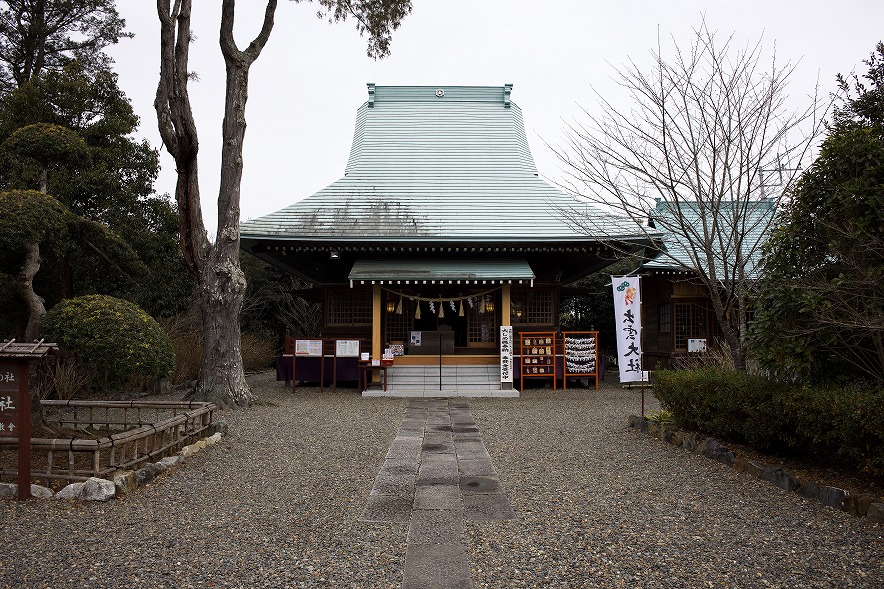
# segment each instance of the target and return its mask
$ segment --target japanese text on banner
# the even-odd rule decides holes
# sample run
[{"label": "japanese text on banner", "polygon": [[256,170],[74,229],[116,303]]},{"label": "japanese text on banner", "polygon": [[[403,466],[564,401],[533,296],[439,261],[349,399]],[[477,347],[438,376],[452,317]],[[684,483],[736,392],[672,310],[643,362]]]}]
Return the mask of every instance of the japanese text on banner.
[{"label": "japanese text on banner", "polygon": [[639,281],[639,277],[633,276],[624,276],[618,277],[612,276],[615,313],[615,323],[617,330],[617,341],[620,381],[621,383],[642,381],[643,377],[641,366],[641,309]]}]

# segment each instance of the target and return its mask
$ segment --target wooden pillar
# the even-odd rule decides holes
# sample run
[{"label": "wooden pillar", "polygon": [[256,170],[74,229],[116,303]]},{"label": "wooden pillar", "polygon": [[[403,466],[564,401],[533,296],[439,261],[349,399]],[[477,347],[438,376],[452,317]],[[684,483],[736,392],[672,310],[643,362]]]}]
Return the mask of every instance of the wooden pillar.
[{"label": "wooden pillar", "polygon": [[372,287],[373,291],[372,304],[372,358],[377,359],[381,358],[382,352],[381,329],[382,313],[382,290],[380,285],[374,284]]},{"label": "wooden pillar", "polygon": [[511,284],[503,284],[501,290],[501,326],[511,326]]}]

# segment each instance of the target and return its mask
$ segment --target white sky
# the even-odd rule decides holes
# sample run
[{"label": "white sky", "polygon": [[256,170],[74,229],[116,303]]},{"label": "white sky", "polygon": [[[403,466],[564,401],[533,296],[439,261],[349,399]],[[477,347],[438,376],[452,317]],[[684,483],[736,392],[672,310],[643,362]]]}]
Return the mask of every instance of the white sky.
[{"label": "white sky", "polygon": [[[679,1],[555,0],[413,0],[414,10],[393,37],[392,56],[376,62],[365,56],[366,39],[358,36],[353,21],[331,25],[315,17],[316,5],[281,1],[271,39],[251,69],[241,206],[243,220],[266,215],[310,195],[341,177],[348,157],[357,108],[367,99],[366,82],[382,85],[514,85],[512,99],[523,111],[529,142],[541,175],[553,179],[564,177],[555,156],[544,143],[561,144],[566,121],[583,120],[581,107],[598,112],[594,90],[607,97],[615,96],[611,75],[629,59],[643,65],[657,44],[658,28],[666,48],[672,36],[684,47],[704,15],[709,28],[723,36],[732,34],[738,48],[762,39],[767,57],[776,49],[778,63],[799,63],[788,90],[795,105],[805,104],[818,80],[824,94],[835,90],[834,74],[866,71],[862,62],[884,36],[884,3],[880,0]],[[220,161],[220,142],[225,72],[218,44],[220,1],[194,0],[193,29],[198,39],[191,49],[191,68],[200,78],[189,86],[200,139],[200,177],[204,219],[214,240]],[[118,10],[135,36],[110,49],[122,87],[142,120],[138,135],[161,147],[153,104],[159,72],[159,27],[154,0],[119,0]],[[243,48],[259,31],[264,1],[240,0],[237,6],[237,40]],[[155,192],[174,194],[174,162],[162,148],[161,170]]]}]

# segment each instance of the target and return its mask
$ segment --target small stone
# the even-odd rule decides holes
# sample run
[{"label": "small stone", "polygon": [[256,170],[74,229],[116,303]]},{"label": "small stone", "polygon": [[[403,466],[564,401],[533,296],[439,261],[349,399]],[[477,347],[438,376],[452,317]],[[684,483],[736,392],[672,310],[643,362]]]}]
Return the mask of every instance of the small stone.
[{"label": "small stone", "polygon": [[734,464],[735,456],[732,451],[713,438],[708,438],[699,444],[696,451],[701,454],[709,458],[730,466]]},{"label": "small stone", "polygon": [[696,451],[697,446],[698,446],[696,434],[694,433],[685,433],[682,438],[682,448],[691,451]]},{"label": "small stone", "polygon": [[79,499],[86,501],[96,501],[105,502],[115,498],[116,494],[116,487],[112,481],[95,477],[90,477],[84,484],[79,495]]},{"label": "small stone", "polygon": [[17,485],[12,483],[0,483],[0,498],[13,498],[17,496]]},{"label": "small stone", "polygon": [[154,474],[157,475],[164,472],[168,469],[168,465],[159,461],[158,462],[149,464],[145,467],[154,471]]},{"label": "small stone", "polygon": [[167,469],[180,463],[182,459],[180,455],[175,455],[171,456],[168,456],[160,460],[157,464],[163,464]]},{"label": "small stone", "polygon": [[789,491],[794,491],[799,485],[797,479],[780,467],[771,467],[764,470],[763,478],[769,482],[782,489]]},{"label": "small stone", "polygon": [[138,483],[135,476],[135,472],[130,470],[118,470],[113,475],[112,480],[116,488],[118,494],[123,495],[129,494],[133,492],[137,489]]},{"label": "small stone", "polygon": [[847,496],[847,492],[844,490],[839,488],[828,486],[823,486],[820,490],[819,501],[825,505],[838,509],[841,509],[844,504],[844,501]]},{"label": "small stone", "polygon": [[874,495],[866,494],[850,494],[845,499],[841,509],[857,517],[865,517],[867,514],[871,504],[877,499]]},{"label": "small stone", "polygon": [[182,448],[179,454],[182,459],[186,459],[198,453],[202,449],[194,445],[190,445]]},{"label": "small stone", "polygon": [[808,483],[806,484],[802,484],[794,491],[799,495],[808,499],[819,501],[820,499],[820,488],[816,485],[812,483]]},{"label": "small stone", "polygon": [[215,422],[209,425],[208,431],[213,435],[217,433],[224,435],[228,435],[228,425],[227,421],[223,419],[220,419]]},{"label": "small stone", "polygon": [[870,504],[868,511],[866,515],[866,519],[871,522],[878,523],[884,523],[884,503],[878,502],[874,502]]},{"label": "small stone", "polygon": [[660,427],[658,423],[653,421],[646,421],[646,430],[651,436],[655,437],[659,437]]},{"label": "small stone", "polygon": [[147,484],[152,481],[155,477],[154,471],[148,468],[141,468],[135,472],[135,477],[136,481],[139,486],[143,486]]},{"label": "small stone", "polygon": [[636,415],[630,415],[629,420],[629,427],[635,429],[640,429],[641,425],[642,418]]},{"label": "small stone", "polygon": [[201,450],[203,449],[208,445],[205,439],[201,439],[193,444],[195,446],[199,449]]},{"label": "small stone", "polygon": [[67,500],[74,500],[79,499],[80,494],[85,483],[83,482],[76,482],[67,485],[54,495],[54,499]]},{"label": "small stone", "polygon": [[213,445],[217,443],[222,439],[222,435],[220,432],[216,432],[210,436],[205,439],[207,445]]},{"label": "small stone", "polygon": [[54,497],[54,492],[49,488],[40,485],[32,484],[30,486],[31,496],[35,498],[42,499],[46,499]]}]

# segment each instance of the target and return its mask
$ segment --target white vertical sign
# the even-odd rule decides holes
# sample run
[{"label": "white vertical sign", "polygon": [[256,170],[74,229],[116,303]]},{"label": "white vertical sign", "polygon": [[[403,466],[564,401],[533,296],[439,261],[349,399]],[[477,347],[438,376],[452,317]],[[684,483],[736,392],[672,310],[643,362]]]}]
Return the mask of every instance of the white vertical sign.
[{"label": "white vertical sign", "polygon": [[512,326],[500,326],[500,353],[501,357],[500,364],[500,378],[502,383],[513,383],[513,377],[514,362],[513,331]]},{"label": "white vertical sign", "polygon": [[643,377],[641,366],[641,311],[639,277],[635,276],[626,276],[618,277],[612,276],[618,354],[620,383],[641,381]]}]

